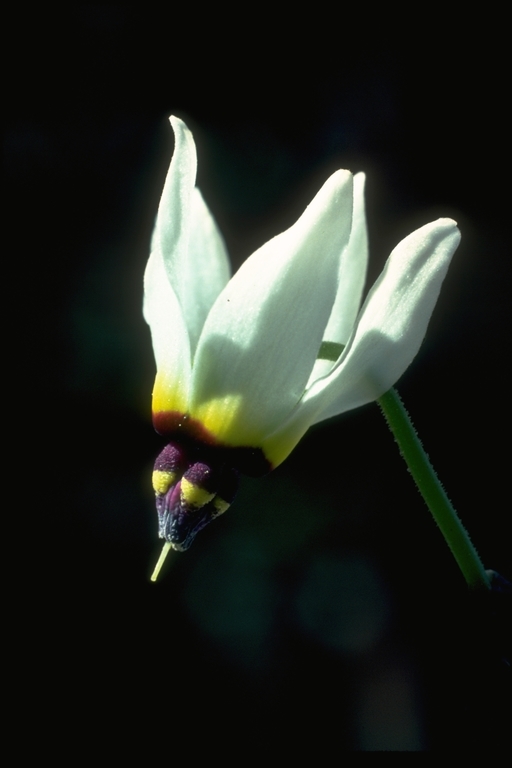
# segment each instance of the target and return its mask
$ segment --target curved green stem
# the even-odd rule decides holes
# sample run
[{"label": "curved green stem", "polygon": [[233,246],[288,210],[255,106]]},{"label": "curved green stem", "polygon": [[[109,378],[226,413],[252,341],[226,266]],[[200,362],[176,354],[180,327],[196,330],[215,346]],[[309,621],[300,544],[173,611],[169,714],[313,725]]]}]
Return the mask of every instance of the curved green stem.
[{"label": "curved green stem", "polygon": [[481,588],[490,589],[490,582],[478,554],[438,478],[434,469],[421,443],[410,418],[397,391],[392,388],[377,401],[394,436],[400,451],[422,496],[447,543],[469,586],[473,588]]}]

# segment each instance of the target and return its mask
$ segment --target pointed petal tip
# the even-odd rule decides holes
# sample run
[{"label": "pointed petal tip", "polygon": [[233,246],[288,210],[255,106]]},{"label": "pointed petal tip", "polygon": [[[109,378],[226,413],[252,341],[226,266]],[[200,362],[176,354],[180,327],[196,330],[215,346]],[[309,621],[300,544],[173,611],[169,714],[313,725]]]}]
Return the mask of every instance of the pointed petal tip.
[{"label": "pointed petal tip", "polygon": [[182,127],[186,127],[186,125],[183,120],[174,115],[170,115],[168,119],[170,123],[173,130],[178,129]]},{"label": "pointed petal tip", "polygon": [[[451,257],[459,245],[461,238],[461,233],[457,225],[457,222],[450,218],[441,218],[428,224],[416,231],[416,232],[434,236],[439,235],[440,239],[446,243]],[[414,236],[414,231],[411,236]]]},{"label": "pointed petal tip", "polygon": [[444,230],[447,232],[451,230],[458,235],[459,239],[460,239],[461,234],[456,221],[450,218],[439,218],[439,219],[424,226],[436,228],[440,230]]},{"label": "pointed petal tip", "polygon": [[331,188],[341,190],[347,185],[353,185],[353,174],[348,170],[343,169],[339,169],[332,174],[326,181],[323,188]]}]

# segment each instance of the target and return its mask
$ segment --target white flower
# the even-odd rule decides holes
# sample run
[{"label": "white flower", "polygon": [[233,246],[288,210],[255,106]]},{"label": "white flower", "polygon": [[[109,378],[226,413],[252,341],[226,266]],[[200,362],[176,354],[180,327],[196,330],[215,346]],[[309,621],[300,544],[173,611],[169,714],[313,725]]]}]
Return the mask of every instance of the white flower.
[{"label": "white flower", "polygon": [[[461,238],[454,221],[445,218],[425,225],[408,236],[393,250],[382,273],[360,307],[367,264],[367,240],[364,204],[364,175],[341,170],[330,176],[295,225],[260,247],[229,280],[229,264],[223,240],[195,184],[196,153],[192,135],[182,121],[172,116],[175,149],[161,199],[145,279],[144,315],[151,328],[157,368],[153,397],[153,419],[156,430],[170,438],[173,445],[223,447],[226,462],[252,475],[279,466],[312,424],[377,399],[397,381],[418,352],[452,256]],[[157,469],[155,484],[157,498],[168,494],[193,462],[183,460],[180,470]]]}]

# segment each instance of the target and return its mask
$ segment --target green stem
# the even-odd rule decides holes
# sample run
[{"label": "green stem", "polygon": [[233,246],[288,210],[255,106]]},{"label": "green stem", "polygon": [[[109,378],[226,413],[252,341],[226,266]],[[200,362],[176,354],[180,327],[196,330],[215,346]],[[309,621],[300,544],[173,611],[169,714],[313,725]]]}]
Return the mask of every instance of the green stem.
[{"label": "green stem", "polygon": [[469,586],[473,588],[481,588],[490,589],[490,582],[479,556],[438,478],[434,469],[421,443],[410,418],[397,391],[392,388],[377,401],[394,436],[400,451],[422,496],[447,543]]}]

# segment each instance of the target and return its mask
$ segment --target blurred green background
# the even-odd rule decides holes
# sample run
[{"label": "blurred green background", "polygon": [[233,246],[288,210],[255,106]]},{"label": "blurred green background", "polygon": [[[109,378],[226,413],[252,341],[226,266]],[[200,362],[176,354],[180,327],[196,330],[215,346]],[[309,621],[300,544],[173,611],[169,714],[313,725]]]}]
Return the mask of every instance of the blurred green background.
[{"label": "blurred green background", "polygon": [[254,42],[243,32],[201,43],[146,10],[84,4],[12,16],[8,27],[18,44],[12,59],[6,155],[10,242],[6,257],[15,267],[14,296],[19,309],[7,326],[21,332],[11,369],[17,398],[17,449],[24,475],[17,536],[10,544],[22,564],[13,586],[19,616],[14,630],[22,687],[30,693],[19,714],[33,713],[45,740],[59,739],[47,718],[67,729],[173,744],[207,732],[220,749],[265,742],[276,734],[280,745],[310,743],[345,751],[478,748],[505,740],[503,647],[488,616],[473,600],[405,469],[374,404],[314,428],[280,469],[260,481],[245,479],[232,510],[202,533],[188,553],[174,556],[156,586],[148,581],[160,548],[150,480],[152,464],[163,443],[151,428],[150,401],[154,369],[149,330],[141,316],[142,280],[156,208],[174,144],[166,118],[173,112],[188,121],[199,151],[198,183],[223,233],[235,268],[259,245],[294,222],[330,173],[339,167],[366,171],[372,284],[393,246],[413,229],[442,215],[457,219],[463,236],[419,356],[398,385],[429,453],[487,566],[506,573],[509,547],[503,532],[508,463],[501,441],[508,428],[506,357],[510,303],[510,248],[503,179],[508,173],[509,141],[499,45],[484,56],[474,42],[492,30],[423,29],[409,39],[391,33],[374,42],[343,39],[320,24],[285,38],[268,30]]}]

